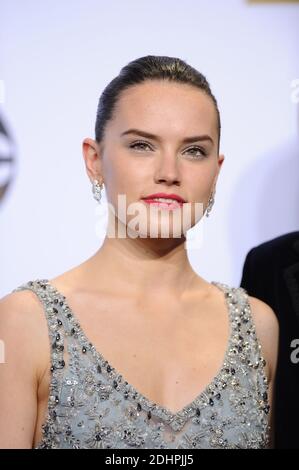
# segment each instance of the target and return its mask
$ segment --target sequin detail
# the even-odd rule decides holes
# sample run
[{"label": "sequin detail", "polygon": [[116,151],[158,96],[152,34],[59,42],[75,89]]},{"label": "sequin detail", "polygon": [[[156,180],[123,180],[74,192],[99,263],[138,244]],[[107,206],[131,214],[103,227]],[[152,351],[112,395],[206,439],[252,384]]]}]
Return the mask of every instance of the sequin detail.
[{"label": "sequin detail", "polygon": [[[261,353],[261,346],[257,337],[246,290],[240,287],[235,288],[219,282],[211,282],[224,292],[228,309],[230,324],[230,335],[223,363],[217,375],[194,400],[175,413],[151,401],[132,386],[95,348],[86,336],[66,299],[47,279],[37,279],[20,285],[13,292],[28,289],[34,292],[42,303],[47,321],[51,348],[51,377],[46,421],[42,424],[42,438],[35,448],[144,448],[148,449],[163,448],[185,449],[208,448],[268,448],[270,438],[268,388],[268,383],[265,371],[266,362]],[[66,349],[68,354],[67,365],[64,354]]]}]

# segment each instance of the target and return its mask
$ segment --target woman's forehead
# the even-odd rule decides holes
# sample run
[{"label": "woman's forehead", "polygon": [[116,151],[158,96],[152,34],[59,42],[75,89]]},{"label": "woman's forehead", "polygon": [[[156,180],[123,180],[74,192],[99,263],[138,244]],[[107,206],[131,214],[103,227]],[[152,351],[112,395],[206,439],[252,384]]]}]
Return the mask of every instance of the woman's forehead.
[{"label": "woman's forehead", "polygon": [[213,101],[205,92],[190,85],[155,81],[154,83],[148,82],[130,87],[121,94],[115,109],[114,117],[117,124],[123,127],[152,127],[154,123],[158,122],[160,127],[163,123],[176,128],[186,128],[190,134],[193,127],[195,132],[203,128],[207,131],[215,130],[217,119],[216,111]]},{"label": "woman's forehead", "polygon": [[181,106],[186,106],[198,104],[205,107],[213,109],[213,103],[210,97],[206,93],[205,91],[189,84],[160,81],[154,80],[156,81],[147,81],[141,84],[133,85],[122,91],[118,99],[119,103],[125,107],[133,104],[137,107],[142,108],[152,106],[163,107],[166,102],[170,107]]}]

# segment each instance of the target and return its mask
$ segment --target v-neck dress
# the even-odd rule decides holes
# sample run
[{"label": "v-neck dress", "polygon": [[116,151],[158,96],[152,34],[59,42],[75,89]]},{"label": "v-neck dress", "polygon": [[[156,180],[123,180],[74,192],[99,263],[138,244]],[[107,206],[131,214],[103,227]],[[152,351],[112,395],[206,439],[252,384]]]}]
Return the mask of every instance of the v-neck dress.
[{"label": "v-neck dress", "polygon": [[270,440],[268,381],[265,371],[266,364],[257,335],[246,290],[215,281],[211,283],[224,292],[230,324],[230,333],[224,358],[220,369],[208,385],[194,399],[180,410],[174,413],[143,395],[116,370],[94,346],[87,337],[74,313],[67,303],[66,297],[55,288],[48,279],[35,279],[16,287],[12,292],[28,289],[34,292],[42,304],[48,328],[51,354],[49,366],[50,384],[46,418],[42,425],[42,438],[35,448],[94,448],[195,449],[220,448],[227,449],[250,448],[267,448]]}]

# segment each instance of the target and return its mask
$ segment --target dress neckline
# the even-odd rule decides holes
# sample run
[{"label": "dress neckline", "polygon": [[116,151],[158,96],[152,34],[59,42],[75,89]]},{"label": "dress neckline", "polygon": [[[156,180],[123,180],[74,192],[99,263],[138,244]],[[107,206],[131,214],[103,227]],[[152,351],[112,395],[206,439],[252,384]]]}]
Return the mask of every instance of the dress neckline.
[{"label": "dress neckline", "polygon": [[[166,417],[168,421],[179,420],[195,409],[199,409],[201,405],[211,403],[210,390],[217,386],[222,377],[226,377],[228,368],[230,351],[233,345],[233,339],[234,333],[232,311],[229,302],[229,297],[225,294],[233,290],[227,285],[213,280],[210,284],[214,285],[224,293],[225,302],[227,309],[229,324],[229,331],[227,344],[222,363],[219,370],[209,383],[196,395],[194,399],[189,402],[178,410],[174,412],[166,407],[155,402],[146,396],[130,383],[126,379],[105,357],[93,344],[85,333],[75,312],[69,305],[66,296],[47,279],[37,280],[50,288],[55,297],[63,300],[65,313],[67,314],[67,320],[76,330],[81,344],[85,351],[90,350],[98,365],[101,365],[100,369],[107,379],[111,381],[114,387],[116,377],[118,385],[128,393],[128,399],[132,394],[135,403],[141,402],[148,410],[155,411],[161,416]],[[113,372],[113,377],[110,376]]]}]

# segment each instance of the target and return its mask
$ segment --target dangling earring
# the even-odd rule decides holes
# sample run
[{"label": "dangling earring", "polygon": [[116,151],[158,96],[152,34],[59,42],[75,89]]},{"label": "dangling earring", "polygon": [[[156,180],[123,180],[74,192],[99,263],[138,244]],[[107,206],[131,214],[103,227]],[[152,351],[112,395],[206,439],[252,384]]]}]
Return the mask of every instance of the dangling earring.
[{"label": "dangling earring", "polygon": [[101,191],[103,187],[103,183],[101,183],[101,186],[96,178],[92,183],[92,191],[94,199],[98,202],[101,203],[101,198],[102,196]]},{"label": "dangling earring", "polygon": [[215,201],[214,197],[215,193],[215,191],[213,191],[209,199],[208,204],[206,210],[206,217],[209,217],[211,210]]}]

